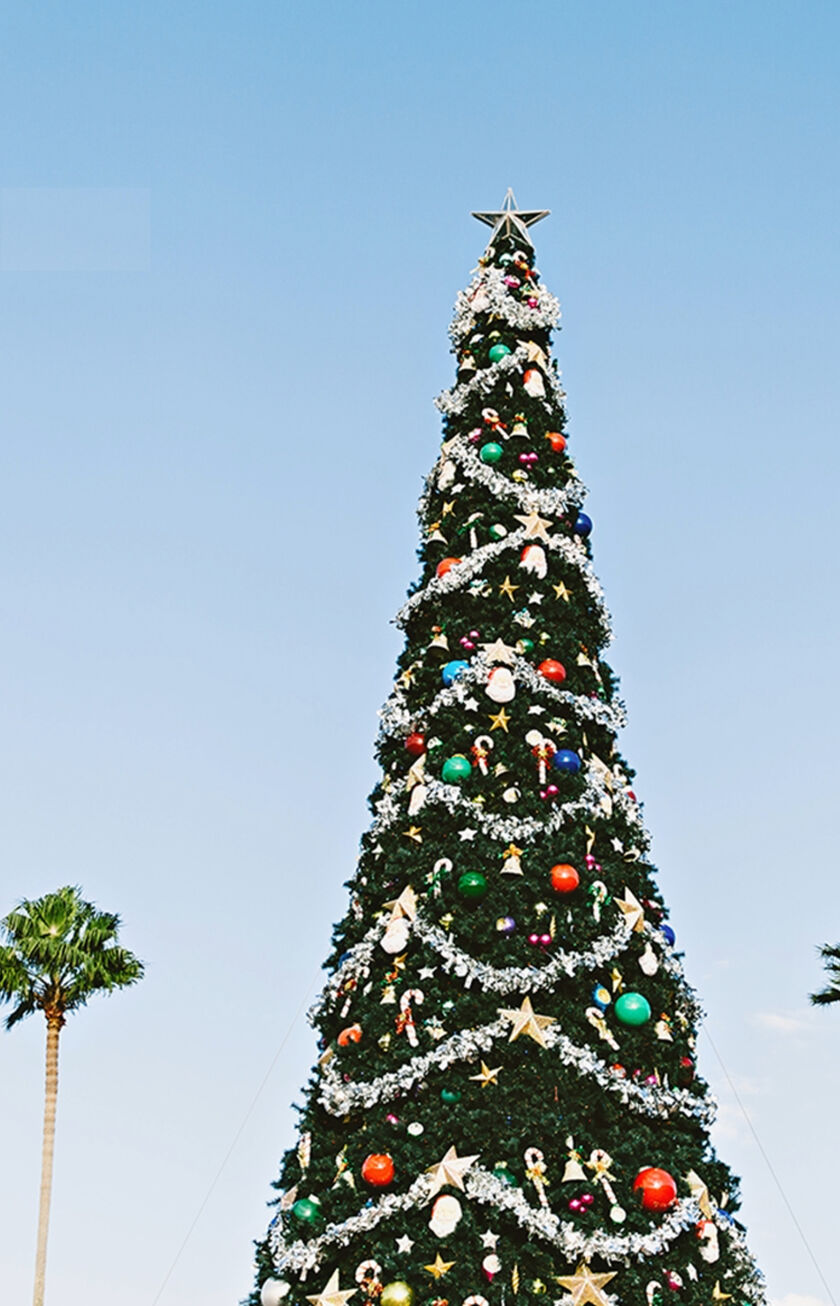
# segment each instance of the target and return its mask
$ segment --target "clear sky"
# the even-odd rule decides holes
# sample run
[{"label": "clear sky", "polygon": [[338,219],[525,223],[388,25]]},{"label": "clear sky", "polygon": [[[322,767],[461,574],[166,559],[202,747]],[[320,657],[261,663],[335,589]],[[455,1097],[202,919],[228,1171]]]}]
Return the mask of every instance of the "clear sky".
[{"label": "clear sky", "polygon": [[[636,769],[665,895],[716,1045],[829,1283],[839,1292],[840,1008],[810,1013],[805,995],[821,981],[814,945],[840,936],[837,886],[839,271],[837,256],[840,8],[832,3],[531,0],[180,3],[6,2],[0,5],[0,907],[71,881],[124,918],[124,938],[148,963],[144,984],[73,1017],[65,1030],[48,1296],[54,1306],[232,1306],[251,1284],[251,1250],[315,1045],[298,1019],[159,1300],[156,1295],[319,968],[365,823],[377,709],[389,690],[398,637],[389,622],[415,572],[415,502],[440,436],[432,399],[453,377],[445,327],[486,237],[468,210],[497,206],[510,184],[522,205],[554,211],[534,232],[542,274],[565,308],[558,351],[569,396],[573,451],[590,492],[596,560],[618,631],[612,655],[632,717],[623,748]],[[39,1163],[43,1029],[34,1021],[0,1039],[0,1301],[25,1302],[31,1289]],[[746,1219],[773,1298],[790,1306],[829,1301],[719,1066],[705,1041],[701,1065],[723,1102],[717,1143],[743,1179]]]}]

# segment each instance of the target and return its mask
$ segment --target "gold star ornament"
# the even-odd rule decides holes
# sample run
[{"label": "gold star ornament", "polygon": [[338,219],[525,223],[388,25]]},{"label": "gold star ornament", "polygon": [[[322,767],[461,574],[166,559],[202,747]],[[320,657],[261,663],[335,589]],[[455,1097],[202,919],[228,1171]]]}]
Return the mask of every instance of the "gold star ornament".
[{"label": "gold star ornament", "polygon": [[555,1022],[555,1018],[535,1013],[529,997],[525,996],[519,1009],[499,1009],[499,1014],[505,1019],[511,1022],[512,1028],[509,1041],[513,1042],[524,1034],[531,1038],[543,1048],[547,1047],[543,1031],[549,1026]]},{"label": "gold star ornament", "polygon": [[511,582],[509,575],[506,575],[504,583],[499,588],[500,594],[504,594],[513,601],[515,592],[519,587]]},{"label": "gold star ornament", "polygon": [[339,1271],[335,1270],[322,1291],[316,1294],[307,1296],[306,1300],[314,1306],[343,1306],[359,1290],[355,1289],[347,1290],[340,1290],[339,1283]]},{"label": "gold star ornament", "polygon": [[595,1306],[609,1306],[603,1290],[607,1284],[616,1276],[616,1272],[593,1274],[589,1266],[581,1261],[574,1275],[564,1276],[556,1276],[557,1282],[571,1294],[574,1306],[582,1306],[586,1303],[591,1303]]},{"label": "gold star ornament", "polygon": [[498,714],[491,714],[489,718],[491,731],[497,729],[501,729],[507,733],[510,720],[510,716],[502,706]]},{"label": "gold star ornament", "polygon": [[480,1083],[483,1089],[490,1085],[497,1085],[498,1081],[497,1077],[502,1067],[494,1068],[489,1068],[482,1059],[480,1073],[470,1077],[471,1081]]},{"label": "gold star ornament", "polygon": [[634,931],[639,932],[643,931],[645,922],[644,909],[629,888],[625,887],[625,899],[616,898],[615,903],[623,914],[627,925]]},{"label": "gold star ornament", "polygon": [[426,1172],[432,1179],[432,1184],[429,1196],[433,1198],[443,1187],[450,1186],[464,1191],[463,1176],[478,1158],[478,1155],[459,1157],[454,1146],[450,1146],[441,1161],[429,1168]]},{"label": "gold star ornament", "polygon": [[516,515],[516,519],[525,529],[525,539],[538,539],[544,542],[549,542],[548,528],[552,526],[551,520],[541,518],[535,509],[527,515]]},{"label": "gold star ornament", "polygon": [[437,1280],[441,1278],[455,1263],[454,1261],[450,1262],[444,1262],[441,1257],[440,1252],[437,1252],[434,1263],[430,1265],[425,1265],[423,1268]]},{"label": "gold star ornament", "polygon": [[499,638],[492,642],[481,644],[481,651],[488,661],[514,666],[516,654],[514,647],[506,645],[503,639]]}]

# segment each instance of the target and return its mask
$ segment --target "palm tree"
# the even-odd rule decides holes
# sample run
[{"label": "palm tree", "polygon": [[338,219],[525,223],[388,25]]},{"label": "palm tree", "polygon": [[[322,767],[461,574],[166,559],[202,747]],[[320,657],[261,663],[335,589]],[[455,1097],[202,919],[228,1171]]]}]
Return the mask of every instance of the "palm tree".
[{"label": "palm tree", "polygon": [[825,968],[829,977],[829,984],[821,991],[810,995],[810,1002],[815,1005],[823,1005],[840,1001],[840,944],[832,945],[826,944],[819,949],[819,953],[826,963]]},{"label": "palm tree", "polygon": [[53,1164],[58,1077],[59,1036],[68,1012],[83,1006],[96,991],[110,992],[135,983],[143,976],[143,963],[118,943],[119,916],[97,910],[94,904],[84,901],[78,887],[67,886],[34,901],[24,900],[0,922],[0,1002],[15,1004],[5,1023],[7,1029],[39,1010],[46,1018],[46,1079],[38,1233],[33,1306],[43,1306]]}]

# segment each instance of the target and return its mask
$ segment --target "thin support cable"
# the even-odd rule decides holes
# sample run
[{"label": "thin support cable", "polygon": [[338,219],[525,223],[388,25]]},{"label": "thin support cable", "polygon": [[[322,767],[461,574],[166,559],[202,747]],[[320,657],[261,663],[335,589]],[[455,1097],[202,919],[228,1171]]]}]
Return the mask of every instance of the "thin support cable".
[{"label": "thin support cable", "polygon": [[725,1077],[734,1098],[744,1118],[762,1157],[811,1261],[832,1305],[838,1305],[803,1229],[795,1213],[785,1190],[762,1143],[757,1131],[710,1033],[707,1026],[703,1025],[703,1032],[711,1047]]},{"label": "thin support cable", "polygon": [[247,1124],[285,1046],[300,1017],[307,1005],[320,976],[320,968],[313,976],[301,1002],[295,1013],[265,1074],[255,1093],[233,1138],[169,1268],[150,1306],[157,1306],[184,1251]]}]

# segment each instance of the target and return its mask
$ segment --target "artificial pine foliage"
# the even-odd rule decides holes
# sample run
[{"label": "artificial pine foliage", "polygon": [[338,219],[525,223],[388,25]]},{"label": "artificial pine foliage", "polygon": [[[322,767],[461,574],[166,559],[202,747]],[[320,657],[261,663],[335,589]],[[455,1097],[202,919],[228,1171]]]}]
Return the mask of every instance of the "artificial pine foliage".
[{"label": "artificial pine foliage", "polygon": [[312,1012],[322,1052],[306,1093],[297,1146],[283,1158],[274,1219],[259,1249],[253,1304],[303,1306],[512,1306],[516,1302],[705,1306],[762,1302],[764,1288],[737,1223],[738,1185],[709,1144],[713,1102],[694,1065],[699,1008],[684,975],[647,853],[648,839],[616,737],[624,718],[614,675],[603,657],[610,623],[592,566],[584,491],[567,449],[564,395],[549,344],[559,305],[540,283],[528,229],[543,214],[520,212],[511,196],[491,220],[493,235],[469,288],[458,296],[451,332],[459,379],[438,401],[444,424],[442,449],[420,500],[422,574],[398,617],[407,637],[376,745],[383,774],[370,799],[374,823],[363,838],[348,913],[336,928],[327,984]]}]

